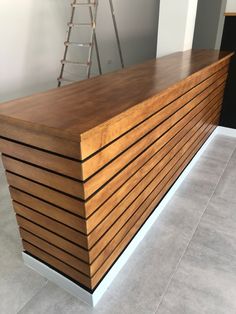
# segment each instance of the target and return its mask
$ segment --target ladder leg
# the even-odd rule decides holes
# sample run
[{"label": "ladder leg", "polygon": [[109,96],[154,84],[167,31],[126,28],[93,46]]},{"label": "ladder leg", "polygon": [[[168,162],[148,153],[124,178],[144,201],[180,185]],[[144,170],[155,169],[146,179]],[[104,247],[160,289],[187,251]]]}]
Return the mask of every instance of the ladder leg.
[{"label": "ladder leg", "polygon": [[[90,78],[91,74],[92,58],[93,50],[95,42],[95,36],[96,34],[95,29],[97,17],[98,5],[98,0],[96,0],[95,6],[94,7],[93,22],[93,26],[91,36],[91,46],[89,50],[88,63],[87,73],[87,77]],[[91,0],[89,0],[89,3],[91,3]]]},{"label": "ladder leg", "polygon": [[[72,11],[71,16],[70,23],[73,23],[74,19],[75,11],[75,7],[72,6]],[[69,41],[72,29],[70,26],[68,29],[67,36],[66,42],[67,41]],[[59,78],[61,79],[63,76],[65,64],[62,64]],[[65,47],[64,55],[63,59],[66,60],[67,55],[68,51],[68,46]],[[58,81],[58,87],[62,86],[61,85],[61,81],[59,79]],[[74,0],[72,4],[75,4],[76,2],[76,0]]]},{"label": "ladder leg", "polygon": [[[98,7],[99,0],[87,0],[87,2],[78,2],[78,0],[71,0],[72,9],[70,22],[68,24],[69,27],[67,33],[67,38],[65,44],[64,56],[61,62],[62,64],[59,78],[58,79],[58,86],[59,88],[64,80],[68,82],[73,81],[63,76],[65,71],[65,64],[74,64],[80,67],[85,65],[87,68],[87,78],[90,78],[91,74],[92,64],[93,51],[95,47],[99,72],[100,76],[102,73],[101,62],[100,58],[99,51],[96,34],[96,26]],[[82,43],[74,41],[70,41],[71,34],[72,28],[77,27],[87,27],[87,26],[92,28],[91,31],[91,37],[89,43]],[[88,54],[88,58],[87,62],[78,62],[71,60],[67,60],[69,46],[80,47],[88,47],[89,49]],[[89,6],[90,23],[74,23],[76,8],[80,7],[83,6]],[[124,61],[118,31],[114,9],[113,2],[112,0],[109,0],[112,17],[118,49],[121,65],[124,69]]]},{"label": "ladder leg", "polygon": [[120,60],[122,68],[124,68],[124,61],[122,52],[121,47],[119,36],[117,25],[116,21],[114,8],[113,3],[113,1],[111,0],[109,0],[112,15],[113,23],[115,31],[116,38],[119,52]]},{"label": "ladder leg", "polygon": [[[96,31],[94,30],[94,39],[96,54],[98,66],[100,76],[102,73],[102,71],[100,58],[98,46],[97,40]],[[94,29],[95,29],[96,28],[96,24],[95,23],[93,14],[92,9],[93,8],[89,7],[89,10],[91,22],[93,25]]]}]

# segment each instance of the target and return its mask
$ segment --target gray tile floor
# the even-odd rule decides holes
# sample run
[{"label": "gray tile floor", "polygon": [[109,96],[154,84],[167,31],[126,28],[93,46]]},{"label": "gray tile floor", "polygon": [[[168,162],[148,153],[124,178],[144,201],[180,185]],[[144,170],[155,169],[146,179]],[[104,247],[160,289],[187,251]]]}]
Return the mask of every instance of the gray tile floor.
[{"label": "gray tile floor", "polygon": [[180,187],[155,224],[110,287],[105,295],[94,310],[24,266],[21,257],[21,245],[14,215],[11,205],[2,167],[0,169],[0,314],[55,314],[95,313],[114,314],[118,313],[137,314],[141,313],[172,314],[219,314],[236,314],[236,139],[222,136],[217,136],[209,146],[199,161]]}]

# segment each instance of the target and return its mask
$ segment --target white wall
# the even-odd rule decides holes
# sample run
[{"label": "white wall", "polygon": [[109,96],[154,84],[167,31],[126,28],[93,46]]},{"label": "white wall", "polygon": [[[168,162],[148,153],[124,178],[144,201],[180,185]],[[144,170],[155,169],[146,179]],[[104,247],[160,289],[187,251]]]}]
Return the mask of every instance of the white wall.
[{"label": "white wall", "polygon": [[157,56],[161,56],[172,53],[178,51],[182,51],[186,50],[191,49],[192,46],[194,29],[196,16],[197,4],[198,0],[180,0],[176,1],[170,0],[160,0],[160,7],[158,31],[157,50]]},{"label": "white wall", "polygon": [[235,14],[236,10],[236,0],[227,0],[226,11],[227,13],[234,12]]},{"label": "white wall", "polygon": [[[0,101],[3,101],[45,90],[56,86],[56,79],[58,76],[60,68],[60,62],[64,50],[63,43],[65,41],[66,27],[70,14],[70,0],[44,0],[40,1],[32,0],[1,0],[0,9]],[[117,15],[117,22],[119,27],[122,46],[124,54],[125,64],[129,65],[142,62],[146,59],[154,58],[156,54],[156,45],[158,14],[158,0],[114,0],[114,5]],[[99,45],[101,50],[101,60],[105,72],[114,70],[120,67],[110,12],[108,0],[100,0],[98,19],[98,29],[97,29]],[[92,70],[96,73],[96,65]],[[82,12],[84,19],[86,14]]]}]

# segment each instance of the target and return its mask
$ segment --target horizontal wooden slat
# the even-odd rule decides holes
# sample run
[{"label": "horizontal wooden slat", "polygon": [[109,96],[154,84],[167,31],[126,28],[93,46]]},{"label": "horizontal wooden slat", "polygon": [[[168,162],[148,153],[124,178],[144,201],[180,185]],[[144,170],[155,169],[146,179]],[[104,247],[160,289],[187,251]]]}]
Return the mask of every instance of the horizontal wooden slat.
[{"label": "horizontal wooden slat", "polygon": [[75,159],[81,159],[80,150],[80,144],[72,139],[66,139],[61,136],[56,131],[53,135],[53,129],[51,135],[45,130],[44,130],[43,126],[39,126],[34,129],[28,125],[23,125],[22,123],[18,123],[14,120],[12,121],[6,118],[0,117],[1,122],[1,136],[7,138],[17,141],[22,144],[31,145],[37,149],[37,148],[49,151],[49,152],[53,152],[60,155],[69,157]]},{"label": "horizontal wooden slat", "polygon": [[35,223],[33,223],[26,219],[18,215],[16,215],[17,221],[19,226],[38,237],[41,238],[46,241],[57,247],[59,247],[74,256],[79,258],[83,261],[88,263],[89,262],[88,251],[87,251],[81,247],[61,237],[46,229],[41,227]]},{"label": "horizontal wooden slat", "polygon": [[[106,238],[108,233],[113,231],[113,237],[114,235],[114,234],[118,233],[120,227],[122,227],[125,223],[127,219],[126,218],[128,214],[134,215],[135,211],[139,208],[141,201],[138,200],[136,206],[133,203],[127,210],[127,212],[117,220],[113,226],[112,224],[110,228],[108,231],[105,235]],[[100,242],[99,240],[94,247],[90,250],[90,260],[93,261],[93,257],[95,256],[92,256],[93,252],[93,249],[97,250],[97,252],[98,254],[101,250],[105,245],[102,245],[103,238],[102,237]],[[213,119],[211,116],[209,119],[209,121],[214,119],[215,115],[219,115],[219,108],[214,114]],[[207,123],[203,124],[200,130],[201,132],[206,128],[206,124]],[[161,182],[166,179],[165,175],[161,178],[160,182]],[[196,132],[194,136],[196,139],[199,134],[199,132]],[[147,193],[145,194],[149,196],[148,197],[152,195],[152,193]],[[156,188],[161,187],[157,184],[156,184]],[[154,186],[155,184],[155,182],[153,182],[152,186]],[[110,246],[114,248],[114,245]],[[168,167],[169,168],[170,168],[169,164]],[[112,239],[113,239],[112,235],[111,238]],[[142,193],[145,193],[145,189],[144,192]],[[145,199],[145,198],[146,197],[142,198]],[[123,223],[122,221],[123,218]],[[157,183],[157,179],[156,182]]]},{"label": "horizontal wooden slat", "polygon": [[[212,92],[218,87],[226,81],[227,74],[225,74],[201,94],[194,99],[181,109],[166,120],[146,136],[139,141],[114,160],[106,167],[101,170],[88,180],[84,184],[84,189],[85,197],[91,195],[104,184],[115,175],[124,168],[124,166],[131,162],[140,154],[150,145],[154,143],[163,134],[186,115],[195,107],[205,98],[210,94],[212,97]],[[86,213],[88,210],[86,208]]]},{"label": "horizontal wooden slat", "polygon": [[[126,197],[120,199],[120,201],[117,206],[113,208],[109,215],[103,217],[103,218],[99,225],[97,221],[96,227],[88,236],[88,248],[92,247],[97,241],[96,247],[100,249],[102,246],[98,240],[106,231],[106,236],[108,238],[110,229],[108,228],[113,228],[114,232],[118,230],[115,222],[126,210],[131,204],[131,207],[135,207],[135,204],[140,204],[140,198],[144,197],[146,192],[145,191],[146,187],[150,188],[149,184],[152,185],[161,180],[172,163],[174,165],[179,158],[179,154],[183,154],[183,150],[182,146],[185,145],[184,150],[191,146],[197,138],[196,130],[195,126],[173,149],[156,163],[151,170],[151,171],[146,174],[146,176],[144,172],[140,177],[141,181],[136,185]],[[211,117],[211,114],[218,108],[219,108],[222,101],[222,95],[221,99],[217,101],[215,105],[213,105],[209,113],[203,112],[205,115],[204,119]],[[197,126],[197,130],[201,127],[200,123],[205,124],[202,120]],[[91,250],[91,255],[93,250]],[[103,215],[103,212],[100,214]]]},{"label": "horizontal wooden slat", "polygon": [[[125,234],[123,238],[119,245],[112,254],[108,257],[106,252],[105,262],[101,265],[101,266],[95,275],[93,276],[92,281],[92,286],[95,287],[102,278],[106,272],[111,266],[115,261],[115,260],[120,254],[124,249],[135,234],[151,213],[155,208],[160,200],[165,194],[169,188],[169,184],[161,193],[161,194],[156,196],[152,202],[145,211],[142,217],[138,217],[138,219],[135,224],[131,223],[133,224],[132,228],[129,233]],[[192,153],[189,156],[180,167],[171,179],[172,182],[174,182],[198,150],[198,149],[205,141],[215,128],[215,126],[209,126],[209,131],[205,136],[199,143]],[[114,245],[112,250],[111,248],[111,252],[114,248]]]},{"label": "horizontal wooden slat", "polygon": [[[134,213],[137,209],[145,200],[165,177],[168,173],[188,151],[193,146],[195,141],[197,141],[199,133],[197,131],[192,137],[179,151],[175,152],[171,155],[162,160],[156,171],[154,169],[149,175],[150,181],[148,177],[137,187],[139,194],[132,191],[130,195],[133,201],[128,207],[125,203],[118,208],[113,211],[110,216],[105,219],[105,223],[102,222],[95,230],[88,238],[89,243],[91,239],[92,244],[97,243],[89,250],[90,261],[92,261],[99,255],[101,251],[122,227],[126,222]],[[110,229],[106,228],[106,225],[110,226]],[[206,127],[205,125],[202,127]]]},{"label": "horizontal wooden slat", "polygon": [[[158,161],[165,156],[172,147],[171,143],[167,143],[169,144],[164,146],[158,151],[158,155],[154,154],[149,156],[150,159],[140,168],[138,172],[137,172],[125,182],[123,184],[120,189],[115,192],[95,213],[88,218],[87,223],[87,229],[89,233],[105,218],[112,209],[124,199],[125,195],[129,193],[134,187],[143,177],[147,172],[151,170],[154,165],[158,163]],[[195,117],[199,116],[200,120],[207,113],[208,107],[210,107],[222,96],[223,90],[215,98],[206,105],[206,110],[204,105],[199,107]],[[182,129],[178,130],[182,133],[176,133],[179,135],[175,142],[176,143],[187,133],[191,130],[191,126],[188,122]],[[172,141],[176,137],[172,135]],[[185,129],[183,128],[187,128],[185,132],[181,131]],[[191,120],[189,118],[189,123]],[[112,183],[110,181],[110,186]]]},{"label": "horizontal wooden slat", "polygon": [[38,225],[51,231],[78,245],[83,247],[83,248],[87,249],[87,237],[81,233],[80,233],[69,227],[37,212],[25,206],[20,204],[15,201],[13,201],[13,206],[16,213],[17,214],[33,222],[37,222]]},{"label": "horizontal wooden slat", "polygon": [[[46,245],[45,241],[42,242],[34,236],[32,234],[33,238],[27,238],[35,244],[33,245],[23,240],[23,244],[25,249],[30,253],[41,259],[43,255],[45,261],[49,264],[61,271],[63,271],[66,275],[71,276],[71,270],[69,267],[68,262],[74,264],[75,267],[75,261],[69,256],[66,258],[61,255],[64,252],[57,251],[55,247],[47,246]],[[91,278],[91,283],[86,282],[86,280],[79,278],[79,282],[86,285],[87,287],[91,288],[95,287],[98,282],[99,282],[101,278],[101,274],[105,275],[104,274],[104,267],[108,270],[109,258],[106,258],[106,261],[95,275]],[[23,233],[21,228],[22,239],[30,235],[27,231],[24,235]],[[40,244],[45,244],[44,250],[38,248],[37,245],[42,245]],[[74,268],[73,269],[73,274],[72,278],[75,279]],[[54,253],[57,257],[56,259],[51,256]],[[120,253],[114,252],[115,256]],[[200,145],[203,141],[201,137]],[[45,254],[46,252],[50,254],[49,255]],[[210,125],[210,126],[212,130],[212,126]],[[144,213],[147,215],[147,212]],[[137,225],[134,226],[137,228]],[[47,250],[45,253],[45,249]],[[77,277],[78,273],[76,273]],[[79,276],[81,276],[80,272]],[[206,137],[205,133],[204,134]]]},{"label": "horizontal wooden slat", "polygon": [[138,140],[144,136],[177,111],[187,103],[201,93],[220,78],[224,74],[228,73],[228,66],[225,66],[204,81],[199,84],[185,94],[178,98],[174,101],[147,119],[131,130],[123,136],[119,138],[103,149],[99,151],[90,158],[84,161],[82,165],[83,171],[83,178],[86,179],[103,167],[109,162],[124,151]]},{"label": "horizontal wooden slat", "polygon": [[41,183],[47,186],[63,192],[76,197],[83,197],[83,191],[82,193],[81,183],[75,180],[70,179],[64,176],[53,173],[42,168],[37,167],[37,166],[26,163],[22,161],[11,158],[3,154],[2,159],[5,169],[22,176],[31,180],[35,180],[39,183]]},{"label": "horizontal wooden slat", "polygon": [[[108,198],[122,187],[128,179],[130,179],[136,172],[140,170],[143,165],[148,162],[149,159],[156,154],[160,154],[160,150],[165,146],[172,147],[180,140],[185,133],[183,131],[184,127],[188,125],[193,117],[197,114],[195,109],[186,116],[187,119],[182,119],[176,124],[157,141],[152,145],[146,149],[147,150],[136,158],[136,159],[120,172],[107,184],[100,190],[91,198],[86,202],[86,211],[91,212],[105,202]],[[94,223],[92,219],[88,221],[88,233],[94,228]],[[224,86],[221,87],[223,91]],[[90,218],[95,217],[94,215]],[[191,125],[189,127],[191,130]]]},{"label": "horizontal wooden slat", "polygon": [[19,220],[19,217],[18,218]]},{"label": "horizontal wooden slat", "polygon": [[[44,199],[50,203],[51,203],[81,216],[82,217],[87,217],[90,213],[88,209],[88,205],[83,203],[84,202],[69,196],[63,194],[36,183],[32,182],[8,172],[7,171],[7,176],[9,184],[14,187],[40,198]],[[212,98],[215,95],[214,92],[211,95]],[[85,205],[86,207],[86,213],[85,210]]]},{"label": "horizontal wooden slat", "polygon": [[[55,258],[49,254],[41,250],[27,242],[23,240],[23,245],[25,250],[33,255],[49,264],[73,279],[73,280],[77,280],[83,285],[89,288],[94,288],[104,275],[106,271],[107,271],[114,261],[114,255],[118,256],[125,246],[126,246],[128,242],[127,240],[134,235],[136,231],[153,209],[158,201],[154,199],[154,200],[148,209],[142,217],[142,220],[139,219],[137,224],[133,227],[132,231],[133,235],[130,233],[125,237],[113,256],[111,254],[110,256],[95,275],[91,280],[91,282],[88,282],[86,276],[81,277],[81,273],[77,271],[73,268],[61,261]],[[200,146],[203,141],[197,146]],[[181,169],[177,172],[180,173]],[[210,130],[212,131],[215,127]],[[187,164],[188,161],[184,163]],[[112,261],[110,260],[112,256]],[[209,134],[206,135],[209,136]]]},{"label": "horizontal wooden slat", "polygon": [[34,246],[31,244],[23,240],[22,242],[25,250],[37,258],[41,260],[55,268],[61,272],[68,276],[73,280],[78,282],[79,284],[83,285],[88,288],[91,289],[91,280],[85,275],[78,271],[74,268],[64,263],[58,259]]},{"label": "horizontal wooden slat", "polygon": [[70,227],[83,233],[86,233],[86,221],[83,219],[79,217],[64,210],[54,206],[44,201],[34,197],[31,195],[25,193],[12,187],[9,187],[12,199],[38,212],[66,225],[70,226]]},{"label": "horizontal wooden slat", "polygon": [[[14,142],[4,138],[0,138],[0,151],[5,154],[29,163],[31,163],[52,171],[56,172],[63,175],[80,180],[82,177],[81,163],[64,157],[60,156],[47,152],[31,147]],[[83,197],[83,188],[81,184],[80,188],[78,185],[78,193],[80,193],[80,196]]]},{"label": "horizontal wooden slat", "polygon": [[9,185],[39,198],[43,199],[52,204],[58,206],[67,210],[82,217],[85,217],[83,202],[79,200],[61,193],[39,184],[19,176],[6,171],[7,180]]},{"label": "horizontal wooden slat", "polygon": [[25,230],[21,228],[20,229],[20,234],[22,239],[42,250],[50,254],[56,258],[73,267],[77,270],[81,272],[89,277],[90,275],[90,268],[88,264],[69,254],[57,247],[56,247],[40,238]]},{"label": "horizontal wooden slat", "polygon": [[[109,225],[105,219],[104,221],[105,225],[108,225],[109,227]],[[93,242],[96,240],[92,240],[94,241],[91,241],[91,245],[95,243]],[[100,221],[96,218],[97,219],[97,223]],[[38,220],[34,220],[37,221],[39,224],[39,221]],[[18,193],[21,193],[19,190]],[[120,210],[119,213],[121,213]],[[36,204],[35,207],[37,206]],[[73,221],[73,216],[72,219]],[[89,241],[89,236],[88,239]],[[78,238],[77,240],[79,241]],[[83,246],[82,243],[81,245]],[[55,230],[57,230],[56,228]],[[21,202],[21,199],[20,200]]]},{"label": "horizontal wooden slat", "polygon": [[[112,180],[100,190],[90,199],[85,203],[86,211],[88,217],[95,211],[97,205],[104,204],[100,208],[106,206],[104,197],[102,200],[101,197],[105,194],[107,198],[111,195],[110,193],[121,186],[132,176],[132,171],[133,167],[136,171],[143,166],[143,162],[149,159],[156,153],[164,146],[165,146],[167,142],[177,134],[196,114],[203,109],[205,105],[206,105],[223,90],[224,86],[225,85],[219,86],[219,90],[216,89],[214,92],[199,105],[193,108],[185,117],[185,118],[174,124],[172,128],[161,137],[158,137],[157,141],[155,141],[144,153],[145,157],[142,154],[137,156],[135,160],[130,164],[123,171],[119,173],[117,179],[116,177]],[[89,228],[93,226],[88,226],[88,230]]]}]

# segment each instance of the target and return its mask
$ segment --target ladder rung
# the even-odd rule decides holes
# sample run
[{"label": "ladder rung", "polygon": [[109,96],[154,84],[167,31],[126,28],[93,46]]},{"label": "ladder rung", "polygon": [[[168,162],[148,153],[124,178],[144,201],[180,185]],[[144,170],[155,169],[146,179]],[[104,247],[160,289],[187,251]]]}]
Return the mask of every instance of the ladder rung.
[{"label": "ladder rung", "polygon": [[63,78],[60,78],[56,79],[60,82],[75,82],[75,80],[73,80],[65,78],[61,77]]},{"label": "ladder rung", "polygon": [[93,27],[93,24],[91,23],[68,23],[67,25],[70,27]]},{"label": "ladder rung", "polygon": [[67,60],[61,60],[61,63],[64,64],[72,64],[82,66],[88,66],[91,64],[89,62],[83,63],[84,62],[79,62]]},{"label": "ladder rung", "polygon": [[91,47],[92,44],[90,43],[84,43],[70,42],[66,41],[68,42],[63,43],[66,45],[64,46],[69,46],[72,45],[70,46],[85,47]]},{"label": "ladder rung", "polygon": [[98,3],[94,2],[90,2],[92,3],[72,3],[71,6],[74,7],[83,6],[87,6],[91,7],[96,5]]}]

